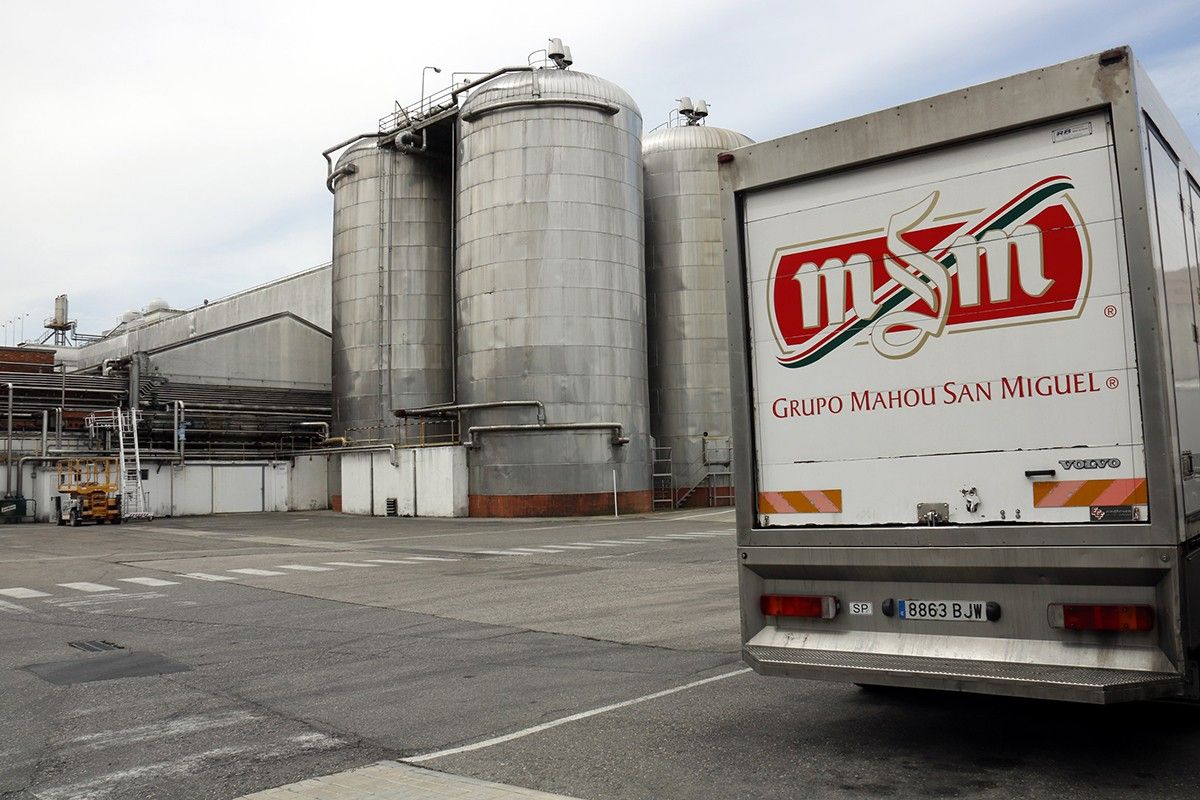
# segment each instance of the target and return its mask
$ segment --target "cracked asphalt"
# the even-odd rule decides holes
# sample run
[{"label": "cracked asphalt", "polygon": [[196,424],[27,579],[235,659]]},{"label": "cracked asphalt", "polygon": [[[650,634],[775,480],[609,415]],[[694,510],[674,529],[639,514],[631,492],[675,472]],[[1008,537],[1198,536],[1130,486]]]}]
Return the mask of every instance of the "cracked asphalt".
[{"label": "cracked asphalt", "polygon": [[[0,798],[229,798],[387,759],[417,759],[422,767],[582,798],[1005,797],[1195,797],[1200,720],[1192,707],[1149,705],[1097,708],[918,692],[866,692],[852,686],[760,677],[739,671],[733,523],[731,513],[702,511],[613,519],[507,521],[358,518],[325,512],[176,519],[112,527],[3,526],[0,536]],[[80,650],[70,642],[112,643],[119,649]],[[645,697],[707,678],[718,679],[663,696]]]}]

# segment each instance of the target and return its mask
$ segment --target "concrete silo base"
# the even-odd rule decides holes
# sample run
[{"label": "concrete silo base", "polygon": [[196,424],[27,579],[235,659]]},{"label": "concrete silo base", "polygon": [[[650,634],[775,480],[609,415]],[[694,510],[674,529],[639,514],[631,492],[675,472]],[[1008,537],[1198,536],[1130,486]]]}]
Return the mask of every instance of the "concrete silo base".
[{"label": "concrete silo base", "polygon": [[[469,495],[469,517],[527,517],[608,515],[614,512],[614,496],[612,492],[565,494],[503,495]],[[644,513],[652,510],[652,493],[648,491],[626,491],[616,493],[616,504],[620,513]]]}]

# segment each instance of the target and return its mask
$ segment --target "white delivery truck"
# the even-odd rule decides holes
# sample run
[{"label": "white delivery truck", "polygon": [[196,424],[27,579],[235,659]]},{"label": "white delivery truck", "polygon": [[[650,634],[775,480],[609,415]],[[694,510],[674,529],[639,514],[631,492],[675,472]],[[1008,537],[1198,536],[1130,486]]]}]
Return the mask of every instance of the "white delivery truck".
[{"label": "white delivery truck", "polygon": [[1200,158],[1127,47],[720,154],[730,318],[738,504],[738,549],[744,658],[763,674],[1097,702],[1157,697],[1200,697],[1200,483],[1193,456],[1200,453],[1200,353],[1198,349]]}]

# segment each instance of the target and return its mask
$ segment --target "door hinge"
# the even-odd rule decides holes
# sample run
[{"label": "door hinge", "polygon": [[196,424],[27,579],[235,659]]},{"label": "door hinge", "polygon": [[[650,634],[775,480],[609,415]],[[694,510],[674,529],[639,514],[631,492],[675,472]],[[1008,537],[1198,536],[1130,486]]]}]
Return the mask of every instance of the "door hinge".
[{"label": "door hinge", "polygon": [[1187,479],[1193,477],[1195,473],[1193,455],[1191,451],[1184,451],[1181,455],[1181,460],[1182,478]]}]

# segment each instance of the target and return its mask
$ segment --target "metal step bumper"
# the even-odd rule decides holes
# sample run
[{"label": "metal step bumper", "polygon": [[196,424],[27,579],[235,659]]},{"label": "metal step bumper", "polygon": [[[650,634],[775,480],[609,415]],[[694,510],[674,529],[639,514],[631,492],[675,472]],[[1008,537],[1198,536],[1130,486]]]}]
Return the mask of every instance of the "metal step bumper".
[{"label": "metal step bumper", "polygon": [[744,660],[761,674],[895,686],[984,693],[1099,704],[1177,696],[1183,694],[1184,684],[1181,674],[1173,673],[941,658],[755,645],[746,645],[743,649]]}]

